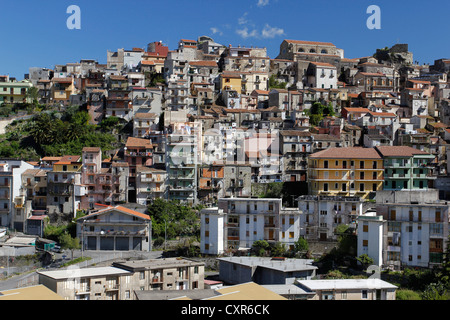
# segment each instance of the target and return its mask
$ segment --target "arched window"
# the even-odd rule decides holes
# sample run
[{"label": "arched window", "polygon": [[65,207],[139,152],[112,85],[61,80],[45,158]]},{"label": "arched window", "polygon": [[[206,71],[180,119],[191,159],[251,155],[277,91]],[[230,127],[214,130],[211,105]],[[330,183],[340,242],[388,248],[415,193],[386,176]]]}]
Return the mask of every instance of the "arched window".
[{"label": "arched window", "polygon": [[308,52],[312,53],[316,53],[316,50],[314,49],[310,49],[310,51]]},{"label": "arched window", "polygon": [[328,51],[326,49],[322,49],[321,52],[323,54],[328,54]]},{"label": "arched window", "polygon": [[304,49],[303,48],[299,48],[298,51],[299,52],[304,52]]}]

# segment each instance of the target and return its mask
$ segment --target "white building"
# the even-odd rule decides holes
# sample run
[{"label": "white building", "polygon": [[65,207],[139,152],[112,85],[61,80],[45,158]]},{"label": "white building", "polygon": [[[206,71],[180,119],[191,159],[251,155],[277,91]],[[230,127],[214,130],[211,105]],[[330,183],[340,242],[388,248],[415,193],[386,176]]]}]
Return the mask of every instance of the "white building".
[{"label": "white building", "polygon": [[[422,191],[377,191],[377,217],[361,217],[362,224],[358,230],[358,254],[366,253],[374,259],[379,255],[379,245],[383,244],[382,262],[377,262],[383,266],[397,269],[401,267],[424,267],[428,268],[442,263],[449,233],[449,204],[445,201],[439,200],[439,190],[430,189],[426,192]],[[384,227],[382,233],[378,228]]]},{"label": "white building", "polygon": [[310,62],[307,71],[307,85],[312,88],[333,89],[337,89],[337,70],[335,66],[328,63]]},{"label": "white building", "polygon": [[224,234],[225,220],[226,216],[222,210],[217,208],[206,208],[201,211],[201,232],[200,251],[205,254],[219,255],[225,252],[225,247]]},{"label": "white building", "polygon": [[376,212],[370,213],[369,212],[366,214],[358,217],[357,240],[357,256],[364,254],[366,254],[374,260],[374,265],[381,266],[383,262],[383,233],[386,226],[386,222],[382,216],[376,216]]},{"label": "white building", "polygon": [[136,203],[143,205],[147,205],[151,203],[154,199],[160,198],[165,199],[167,196],[166,190],[167,182],[167,173],[165,170],[161,170],[144,166],[140,166],[136,168]]},{"label": "white building", "polygon": [[218,202],[218,208],[206,209],[202,211],[202,221],[201,248],[202,252],[207,253],[220,252],[220,250],[250,249],[255,241],[260,240],[265,240],[269,242],[280,242],[285,245],[286,249],[293,249],[294,243],[298,240],[300,232],[300,215],[297,209],[286,209],[282,208],[282,200],[268,198],[264,199],[234,198],[220,198]]},{"label": "white building", "polygon": [[301,230],[300,235],[307,239],[316,240],[337,240],[337,236],[335,232],[336,227],[341,224],[345,224],[356,229],[356,219],[359,215],[363,214],[365,209],[364,202],[358,197],[334,196],[319,196],[305,195],[297,199],[300,212]]},{"label": "white building", "polygon": [[34,169],[33,165],[21,160],[0,160],[0,226],[14,228],[13,223],[13,212],[14,198],[21,196],[22,174],[28,169]]}]

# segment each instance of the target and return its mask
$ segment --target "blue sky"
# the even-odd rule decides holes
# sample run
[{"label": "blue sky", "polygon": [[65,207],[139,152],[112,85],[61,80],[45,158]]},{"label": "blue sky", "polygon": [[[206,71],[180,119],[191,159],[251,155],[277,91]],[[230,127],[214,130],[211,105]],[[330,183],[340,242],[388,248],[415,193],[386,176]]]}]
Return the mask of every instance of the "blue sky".
[{"label": "blue sky", "polygon": [[[409,43],[409,49],[420,63],[433,63],[435,59],[450,58],[450,25],[448,21],[450,1],[446,0],[421,1],[417,0],[312,0],[230,0],[226,1],[210,0],[129,0],[125,1],[111,0],[2,0],[0,26],[2,33],[0,48],[0,74],[9,74],[21,80],[30,67],[46,67],[53,68],[55,64],[77,62],[81,59],[94,59],[106,64],[106,51],[120,48],[145,47],[150,42],[162,40],[171,50],[176,48],[179,39],[196,39],[201,35],[208,35],[221,44],[266,47],[270,58],[278,56],[280,43],[285,39],[331,42],[343,49],[347,58],[353,58],[371,55],[378,49],[398,43]],[[381,10],[381,30],[369,30],[365,24],[370,15],[365,12],[370,5],[378,5]],[[71,4],[81,8],[81,30],[69,30],[65,23],[70,16],[66,11]]]}]

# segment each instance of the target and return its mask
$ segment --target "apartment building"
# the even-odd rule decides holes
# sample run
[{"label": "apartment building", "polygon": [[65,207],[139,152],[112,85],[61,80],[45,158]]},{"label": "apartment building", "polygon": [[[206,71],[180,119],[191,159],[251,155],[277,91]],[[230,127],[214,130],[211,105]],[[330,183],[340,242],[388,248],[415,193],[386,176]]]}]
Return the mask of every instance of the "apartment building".
[{"label": "apartment building", "polygon": [[143,166],[138,166],[136,169],[136,203],[143,205],[148,205],[154,200],[158,198],[167,199],[167,171]]},{"label": "apartment building", "polygon": [[151,251],[151,218],[146,214],[120,206],[111,207],[113,206],[101,205],[102,209],[97,211],[93,210],[87,215],[77,219],[77,237],[81,240],[82,250],[95,250],[126,251],[132,250],[141,251]]},{"label": "apartment building", "polygon": [[318,62],[310,62],[306,73],[307,79],[306,83],[308,87],[314,88],[329,89],[337,89],[337,81],[338,75],[336,66],[328,63]]},{"label": "apartment building", "polygon": [[31,98],[28,97],[28,91],[33,85],[31,81],[27,80],[17,81],[13,79],[8,76],[0,76],[0,104],[28,103],[32,103]]},{"label": "apartment building", "polygon": [[220,165],[210,164],[212,165],[201,167],[200,172],[198,187],[198,195],[199,199],[210,202],[217,202],[218,198],[223,197],[224,193],[224,188],[223,190],[224,182],[224,165]]},{"label": "apartment building", "polygon": [[204,263],[188,259],[176,258],[166,258],[162,259],[137,260],[122,262],[114,262],[112,266],[132,272],[132,277],[131,281],[136,291],[147,290],[199,290],[204,289]]},{"label": "apartment building", "polygon": [[75,87],[75,82],[73,77],[56,77],[51,80],[52,81],[51,92],[51,98],[50,100],[54,103],[59,103],[65,105],[69,103],[70,97],[71,95],[76,94],[77,90]]},{"label": "apartment building", "polygon": [[391,284],[385,281],[378,279],[331,279],[329,280],[298,280],[296,283],[300,288],[309,293],[313,293],[313,295],[308,295],[308,300],[391,300],[395,300],[397,286]]},{"label": "apartment building", "polygon": [[435,158],[435,156],[429,153],[407,146],[380,146],[375,148],[383,158],[384,164],[384,183],[383,190],[413,190],[415,189],[426,190],[433,185],[433,180],[437,179],[432,173],[434,167],[432,163]]},{"label": "apartment building", "polygon": [[39,284],[43,285],[67,300],[133,300],[133,288],[131,282],[133,273],[124,269],[108,266],[109,267],[84,268],[50,271],[38,271],[39,280]]},{"label": "apartment building", "polygon": [[133,119],[133,137],[139,138],[143,138],[147,136],[151,132],[157,131],[159,127],[158,125],[160,117],[159,114],[153,113],[144,113],[138,112],[140,113],[136,113]]},{"label": "apartment building", "polygon": [[308,179],[310,194],[312,195],[357,196],[363,198],[374,198],[377,191],[382,189],[383,185],[383,175],[384,171],[383,164],[383,160],[379,153],[373,148],[347,147],[349,148],[330,148],[311,154],[308,161]]},{"label": "apartment building", "polygon": [[21,184],[24,189],[24,193],[26,197],[27,201],[32,201],[32,208],[35,210],[46,210],[47,202],[47,171],[40,169],[28,169],[22,173],[22,184]]},{"label": "apartment building", "polygon": [[[377,215],[387,222],[387,230],[383,230],[384,239],[383,244],[383,265],[397,269],[401,267],[431,267],[443,263],[444,252],[447,246],[449,231],[449,204],[445,201],[439,199],[439,189],[430,189],[426,191],[415,190],[403,191],[381,191],[377,193],[376,203]],[[369,238],[365,244],[368,248],[373,244]],[[382,240],[374,238],[374,243]]]},{"label": "apartment building", "polygon": [[279,130],[279,136],[280,142],[279,142],[282,166],[283,178],[281,179],[285,182],[290,181],[300,181],[307,182],[307,165],[308,155],[312,153],[312,136],[309,131],[293,130]]},{"label": "apartment building", "polygon": [[124,148],[124,160],[128,163],[129,167],[129,181],[130,193],[129,197],[134,201],[135,196],[136,178],[136,170],[138,166],[152,166],[153,162],[153,145],[151,140],[144,138],[128,137],[127,141]]},{"label": "apartment building", "polygon": [[[218,207],[213,209],[206,209],[201,213],[202,217],[202,230],[206,233],[201,235],[204,242],[200,245],[204,250],[210,252],[220,252],[219,248],[235,250],[242,248],[251,248],[255,240],[265,240],[271,242],[280,242],[288,248],[292,248],[294,244],[298,239],[300,231],[300,215],[298,210],[293,210],[282,208],[281,199],[263,199],[231,198],[221,198],[218,202]],[[224,225],[223,231],[214,224]],[[219,237],[223,232],[223,238]],[[209,238],[208,234],[211,234],[211,238]]]},{"label": "apartment building", "polygon": [[202,127],[201,122],[189,122],[185,123],[174,123],[171,125],[170,132],[167,137],[165,149],[166,153],[166,168],[168,176],[168,200],[178,200],[192,204],[197,202],[197,181],[199,161],[202,153],[201,149],[202,145],[201,141]]},{"label": "apartment building", "polygon": [[86,194],[85,187],[81,185],[82,166],[81,157],[79,156],[74,156],[68,155],[60,158],[60,160],[54,163],[52,171],[47,172],[47,208],[49,213],[53,219],[57,219],[61,215],[76,217],[76,210],[81,209],[81,197]]},{"label": "apartment building", "polygon": [[306,239],[316,241],[337,240],[338,236],[335,229],[339,224],[344,224],[356,229],[357,217],[363,214],[367,209],[365,202],[360,198],[347,196],[305,195],[297,198],[299,211],[301,215],[300,220],[301,230],[300,235]]},{"label": "apartment building", "polygon": [[15,223],[14,210],[14,202],[15,198],[21,196],[22,178],[22,173],[29,169],[34,169],[33,165],[30,164],[21,160],[6,160],[0,159],[0,226],[14,229],[14,228],[22,230],[23,226],[20,222],[23,219],[18,219],[20,223]]},{"label": "apartment building", "polygon": [[185,259],[168,258],[166,259],[157,259],[114,262],[112,266],[102,267],[94,267],[47,271],[39,271],[39,284],[43,285],[67,300],[137,300],[136,292],[146,290],[181,290],[204,289],[204,263],[197,262]]}]

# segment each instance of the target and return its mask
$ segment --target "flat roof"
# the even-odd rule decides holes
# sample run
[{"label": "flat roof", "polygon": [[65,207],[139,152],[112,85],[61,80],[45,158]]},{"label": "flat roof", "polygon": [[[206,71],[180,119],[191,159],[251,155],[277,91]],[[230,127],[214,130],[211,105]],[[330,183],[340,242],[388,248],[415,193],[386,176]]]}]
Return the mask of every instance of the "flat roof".
[{"label": "flat roof", "polygon": [[150,259],[144,260],[122,261],[114,262],[112,266],[116,266],[120,268],[124,268],[128,270],[133,269],[152,269],[169,268],[183,266],[199,266],[204,265],[204,263],[186,259],[170,258],[165,258],[163,259]]},{"label": "flat roof", "polygon": [[397,289],[397,286],[391,284],[387,282],[380,279],[330,279],[328,280],[302,280],[296,281],[301,285],[313,291],[320,290],[325,290],[336,289],[340,290],[347,289]]},{"label": "flat roof", "polygon": [[302,271],[309,270],[313,270],[318,269],[317,267],[312,265],[313,259],[289,259],[275,260],[269,257],[268,258],[262,257],[226,257],[224,258],[219,258],[216,260],[232,263],[238,264],[250,267],[261,267],[279,271],[284,272]]},{"label": "flat roof", "polygon": [[37,273],[48,277],[57,280],[61,280],[69,278],[78,277],[84,278],[89,277],[96,277],[114,275],[132,274],[132,272],[120,268],[108,266],[109,267],[98,267],[75,269],[77,270],[71,269],[60,270],[48,271],[38,271]]}]

